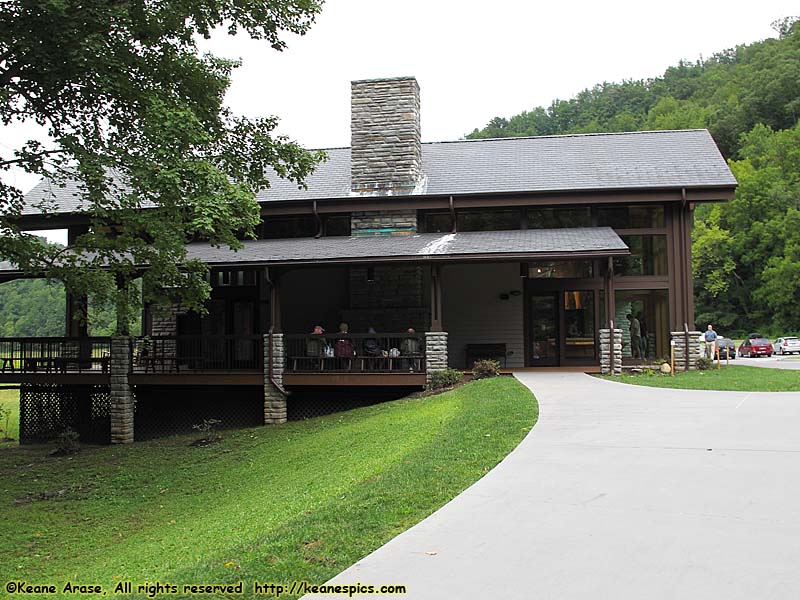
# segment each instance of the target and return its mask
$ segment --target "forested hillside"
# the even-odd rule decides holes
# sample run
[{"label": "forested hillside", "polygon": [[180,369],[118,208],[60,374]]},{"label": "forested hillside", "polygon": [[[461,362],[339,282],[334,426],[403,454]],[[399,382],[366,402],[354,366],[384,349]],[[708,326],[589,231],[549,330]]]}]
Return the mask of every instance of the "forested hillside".
[{"label": "forested hillside", "polygon": [[[18,280],[0,284],[0,337],[30,336],[43,337],[65,335],[65,320],[66,304],[64,287],[61,283],[37,279]],[[89,316],[90,335],[107,336],[114,332],[116,321],[115,311],[112,305],[98,306],[90,305]],[[134,333],[140,331],[140,320],[133,324]]]},{"label": "forested hillside", "polygon": [[496,117],[485,128],[471,132],[467,138],[479,138],[664,129],[709,128],[740,184],[735,199],[728,203],[700,207],[696,210],[693,249],[697,323],[713,322],[723,333],[749,332],[760,328],[771,333],[800,330],[800,114],[800,24],[795,17],[773,24],[778,37],[720,52],[709,59],[692,63],[682,61],[659,77],[649,80],[599,84],[569,100],[555,100],[548,108],[538,107],[509,118]]}]

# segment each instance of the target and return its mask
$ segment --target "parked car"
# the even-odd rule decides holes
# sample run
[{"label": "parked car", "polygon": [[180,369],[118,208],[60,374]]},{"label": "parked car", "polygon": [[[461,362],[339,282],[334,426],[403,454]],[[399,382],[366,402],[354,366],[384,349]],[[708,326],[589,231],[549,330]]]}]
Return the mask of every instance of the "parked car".
[{"label": "parked car", "polygon": [[746,339],[750,340],[755,339],[766,339],[767,336],[762,335],[764,334],[758,333],[752,333],[748,335]]},{"label": "parked car", "polygon": [[732,339],[721,337],[717,338],[719,357],[721,360],[734,359],[736,358],[736,349],[735,344]]},{"label": "parked car", "polygon": [[780,355],[796,353],[800,354],[800,338],[793,336],[780,337],[774,342],[773,347],[774,352]]},{"label": "parked car", "polygon": [[773,355],[773,348],[772,344],[767,338],[762,337],[760,338],[748,338],[739,346],[739,355],[743,357],[745,356],[750,357],[766,356],[769,357]]}]

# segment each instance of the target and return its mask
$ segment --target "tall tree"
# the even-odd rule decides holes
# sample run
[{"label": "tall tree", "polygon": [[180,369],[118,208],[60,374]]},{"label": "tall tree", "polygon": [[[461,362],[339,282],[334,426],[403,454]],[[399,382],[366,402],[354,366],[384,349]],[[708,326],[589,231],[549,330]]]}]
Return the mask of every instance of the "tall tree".
[{"label": "tall tree", "polygon": [[[68,251],[20,231],[19,218],[27,208],[20,189],[0,182],[0,259],[12,261],[27,271],[62,280],[72,293],[90,293],[100,302],[111,300],[117,307],[117,332],[126,333],[137,302],[129,283],[141,274],[144,300],[158,302],[177,299],[190,308],[200,309],[209,292],[204,265],[186,259],[185,244],[195,238],[238,249],[241,236],[252,236],[260,215],[255,193],[269,185],[269,176],[280,176],[301,183],[323,157],[275,134],[276,118],[248,119],[233,115],[222,103],[236,62],[198,53],[196,40],[223,26],[231,36],[241,30],[279,51],[284,49],[283,33],[305,34],[321,7],[322,0],[37,0],[8,0],[0,3],[0,118],[5,126],[32,120],[46,128],[47,136],[29,141],[9,155],[0,157],[0,170],[16,166],[46,177],[56,186],[69,184],[76,192],[80,211],[88,217],[88,228]],[[53,212],[47,197],[26,210]]]}]

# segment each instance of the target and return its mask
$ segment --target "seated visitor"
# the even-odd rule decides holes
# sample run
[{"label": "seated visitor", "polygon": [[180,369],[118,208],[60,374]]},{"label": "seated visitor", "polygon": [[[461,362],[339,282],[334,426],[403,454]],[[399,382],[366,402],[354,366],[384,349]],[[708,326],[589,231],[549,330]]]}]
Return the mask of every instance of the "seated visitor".
[{"label": "seated visitor", "polygon": [[[370,337],[365,339],[363,347],[364,349],[364,354],[368,356],[382,356],[382,350],[379,342],[377,338]],[[374,327],[369,327],[367,333],[370,334],[376,334]]]},{"label": "seated visitor", "polygon": [[[415,337],[416,333],[414,328],[410,327],[407,331],[408,335],[414,337],[407,337],[402,340],[400,350],[401,356],[411,357],[420,355],[421,349],[421,344],[419,338]],[[416,364],[420,361],[410,359],[403,361],[402,368],[408,368],[409,370],[413,370],[414,366],[420,367]]]},{"label": "seated visitor", "polygon": [[316,325],[311,334],[306,340],[306,355],[310,357],[323,357],[325,353],[325,348],[327,343],[325,338],[323,337],[324,329],[321,325]]},{"label": "seated visitor", "polygon": [[355,350],[353,342],[349,334],[349,327],[347,323],[342,322],[339,327],[339,332],[334,347],[334,355],[336,358],[349,359],[341,365],[345,368],[350,368],[350,360],[355,354]]}]

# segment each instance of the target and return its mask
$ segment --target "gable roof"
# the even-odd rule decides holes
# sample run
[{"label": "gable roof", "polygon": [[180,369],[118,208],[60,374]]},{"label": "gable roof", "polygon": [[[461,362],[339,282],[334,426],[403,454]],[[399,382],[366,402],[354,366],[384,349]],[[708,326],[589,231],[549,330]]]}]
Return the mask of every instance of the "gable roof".
[{"label": "gable roof", "polygon": [[[424,143],[422,147],[423,181],[410,193],[414,196],[435,196],[518,193],[564,192],[735,187],[737,183],[709,132],[705,129],[664,131],[569,135]],[[299,189],[296,184],[276,176],[271,178],[272,187],[259,193],[258,202],[342,199],[365,196],[350,192],[350,148],[327,149],[328,159],[306,181],[307,189]],[[77,184],[71,182],[61,189],[44,180],[26,195],[25,215],[40,213],[36,206],[43,202],[52,202],[54,212],[75,212],[80,208]]]}]

